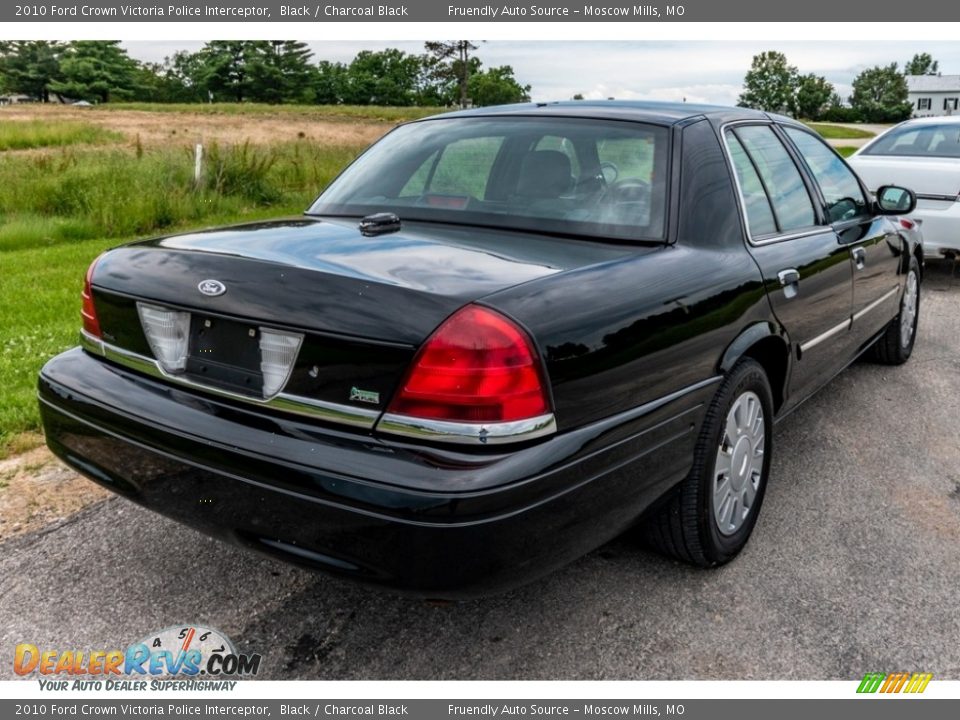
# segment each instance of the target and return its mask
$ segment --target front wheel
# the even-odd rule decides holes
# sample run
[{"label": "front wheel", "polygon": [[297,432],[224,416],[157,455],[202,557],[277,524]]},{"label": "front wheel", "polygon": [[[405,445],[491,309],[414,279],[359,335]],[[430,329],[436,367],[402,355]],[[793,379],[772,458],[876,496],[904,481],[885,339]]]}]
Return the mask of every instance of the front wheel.
[{"label": "front wheel", "polygon": [[681,560],[704,567],[720,565],[734,558],[746,544],[756,522],[763,499],[769,472],[772,441],[773,403],[769,382],[762,366],[750,359],[744,359],[737,364],[725,379],[707,412],[695,449],[692,469],[676,491],[645,526],[646,537],[657,550]]},{"label": "front wheel", "polygon": [[911,258],[906,278],[898,315],[894,318],[874,345],[872,351],[873,359],[886,365],[899,365],[905,363],[911,355],[916,339],[919,316],[920,298],[920,283],[919,264],[915,258]]}]

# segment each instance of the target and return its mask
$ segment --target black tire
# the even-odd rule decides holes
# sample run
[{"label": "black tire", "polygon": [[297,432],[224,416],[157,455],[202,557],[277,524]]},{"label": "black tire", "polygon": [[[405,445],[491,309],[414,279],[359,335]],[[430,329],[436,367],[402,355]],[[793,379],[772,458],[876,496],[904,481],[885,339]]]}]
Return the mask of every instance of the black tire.
[{"label": "black tire", "polygon": [[[900,310],[897,315],[888,325],[886,329],[871,348],[870,357],[877,362],[888,365],[900,365],[904,363],[910,358],[915,342],[919,320],[921,292],[919,265],[915,257],[911,257],[905,282],[904,292],[901,297]],[[911,274],[915,277],[917,291],[913,327],[907,343],[903,343],[901,333],[901,322]]]},{"label": "black tire", "polygon": [[[749,538],[760,510],[768,478],[772,448],[773,402],[769,381],[762,366],[750,358],[739,362],[726,377],[708,409],[695,447],[693,467],[688,475],[660,508],[645,523],[643,531],[648,543],[661,553],[697,566],[710,567],[721,565],[731,560],[742,550]],[[757,490],[748,513],[737,530],[731,534],[722,533],[715,518],[713,493],[718,453],[727,416],[736,401],[750,391],[759,398],[763,415],[764,439],[762,466]]]}]

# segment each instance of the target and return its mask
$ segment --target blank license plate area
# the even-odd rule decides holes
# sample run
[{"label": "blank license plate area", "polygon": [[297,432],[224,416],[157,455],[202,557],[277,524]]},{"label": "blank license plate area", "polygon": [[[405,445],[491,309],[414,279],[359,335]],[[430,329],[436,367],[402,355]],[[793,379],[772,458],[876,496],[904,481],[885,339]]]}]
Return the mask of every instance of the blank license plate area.
[{"label": "blank license plate area", "polygon": [[260,365],[261,359],[259,331],[256,326],[234,321],[194,314],[191,318],[189,349],[186,374],[200,382],[251,395],[261,395],[263,383]]}]

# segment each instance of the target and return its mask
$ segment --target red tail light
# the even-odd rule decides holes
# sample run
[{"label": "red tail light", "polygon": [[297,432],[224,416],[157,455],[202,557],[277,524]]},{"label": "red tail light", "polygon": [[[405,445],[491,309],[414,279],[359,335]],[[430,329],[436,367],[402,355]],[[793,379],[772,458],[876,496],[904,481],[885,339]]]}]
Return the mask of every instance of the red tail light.
[{"label": "red tail light", "polygon": [[471,305],[460,310],[443,323],[423,345],[387,412],[419,418],[464,422],[502,422],[528,419],[548,413],[550,405],[538,355],[532,341],[522,329],[501,314],[483,307]]},{"label": "red tail light", "polygon": [[99,256],[90,265],[86,273],[83,290],[81,294],[82,300],[82,307],[81,311],[83,328],[88,334],[98,338],[102,337],[101,330],[94,303],[91,284],[94,268],[99,260]]},{"label": "red tail light", "polygon": [[911,230],[916,226],[915,222],[905,218],[900,218],[899,221],[902,227],[906,229]]}]

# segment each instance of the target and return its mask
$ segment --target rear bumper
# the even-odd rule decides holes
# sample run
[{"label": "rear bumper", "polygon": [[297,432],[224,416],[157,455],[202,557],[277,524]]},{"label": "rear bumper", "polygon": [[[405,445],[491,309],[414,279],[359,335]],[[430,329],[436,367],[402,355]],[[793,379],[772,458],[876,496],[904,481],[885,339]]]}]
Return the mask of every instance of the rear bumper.
[{"label": "rear bumper", "polygon": [[306,566],[431,597],[460,597],[494,592],[527,582],[575,559],[619,534],[686,473],[704,405],[716,388],[709,382],[620,417],[508,452],[498,447],[481,454],[421,446],[310,424],[296,418],[269,415],[158,382],[73,349],[46,363],[39,380],[40,408],[48,444],[67,464],[122,496],[216,537]]},{"label": "rear bumper", "polygon": [[960,253],[960,201],[951,201],[929,200],[919,199],[917,208],[911,217],[922,221],[919,228],[923,239],[924,254],[926,258],[936,260],[949,252]]}]

